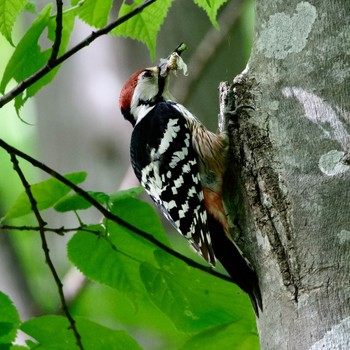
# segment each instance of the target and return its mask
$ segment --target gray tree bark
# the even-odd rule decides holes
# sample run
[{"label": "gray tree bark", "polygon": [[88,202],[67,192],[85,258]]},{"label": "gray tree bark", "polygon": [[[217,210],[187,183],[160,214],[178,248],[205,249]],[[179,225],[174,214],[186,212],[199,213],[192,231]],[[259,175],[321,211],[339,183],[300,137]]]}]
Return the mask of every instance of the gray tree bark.
[{"label": "gray tree bark", "polygon": [[[234,109],[232,95],[236,98],[237,113],[229,127],[231,141],[230,164],[225,183],[227,201],[234,224],[235,237],[252,261],[258,272],[263,299],[264,309],[257,322],[262,350],[307,350],[329,349],[350,350],[350,99],[350,68],[349,64],[350,42],[350,4],[349,0],[337,1],[318,0],[306,1],[257,1],[254,46],[247,69],[235,79],[233,86],[222,84],[222,99],[227,109]],[[253,110],[243,106],[253,106]]]}]

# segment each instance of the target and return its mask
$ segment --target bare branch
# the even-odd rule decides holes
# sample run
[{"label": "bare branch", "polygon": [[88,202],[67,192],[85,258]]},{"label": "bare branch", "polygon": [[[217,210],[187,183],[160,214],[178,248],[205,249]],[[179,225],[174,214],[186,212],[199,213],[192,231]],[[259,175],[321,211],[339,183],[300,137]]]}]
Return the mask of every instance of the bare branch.
[{"label": "bare branch", "polygon": [[26,179],[24,174],[21,169],[15,153],[10,151],[7,151],[10,155],[14,170],[16,171],[24,187],[29,200],[33,211],[39,225],[39,231],[46,262],[48,265],[58,289],[59,296],[61,301],[62,309],[70,324],[70,328],[71,328],[76,340],[77,345],[80,350],[84,350],[81,340],[80,335],[76,327],[76,323],[69,310],[67,305],[63,291],[63,285],[59,277],[55,267],[52,261],[50,256],[49,249],[45,235],[45,227],[47,223],[44,221],[37,206],[37,203],[33,195],[31,190],[30,185]]},{"label": "bare branch", "polygon": [[[35,73],[26,79],[21,82],[14,88],[6,94],[0,98],[0,108],[9,102],[21,93],[27,88],[32,85],[40,79],[47,74],[54,68],[58,66],[70,57],[83,48],[87,46],[99,37],[108,33],[115,28],[128,20],[143,11],[147,7],[153,3],[158,0],[146,0],[146,1],[127,14],[119,18],[103,28],[95,32],[93,32],[86,38],[78,44],[61,56],[56,59],[51,60],[43,67]],[[57,27],[56,30],[56,38],[55,43],[57,40]]]}]

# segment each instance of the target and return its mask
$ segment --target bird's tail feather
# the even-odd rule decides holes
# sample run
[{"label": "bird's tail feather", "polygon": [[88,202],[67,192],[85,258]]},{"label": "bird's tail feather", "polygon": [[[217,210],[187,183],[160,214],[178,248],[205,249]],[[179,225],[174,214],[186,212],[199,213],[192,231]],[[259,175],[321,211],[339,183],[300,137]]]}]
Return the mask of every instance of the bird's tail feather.
[{"label": "bird's tail feather", "polygon": [[221,263],[231,277],[233,282],[239,286],[242,290],[248,294],[252,303],[256,316],[259,316],[259,310],[262,311],[263,309],[261,293],[260,291],[258,278],[255,271],[253,269],[247,262],[233,242],[226,236],[222,226],[213,216],[209,215],[208,221],[210,230],[213,249],[216,257]]}]

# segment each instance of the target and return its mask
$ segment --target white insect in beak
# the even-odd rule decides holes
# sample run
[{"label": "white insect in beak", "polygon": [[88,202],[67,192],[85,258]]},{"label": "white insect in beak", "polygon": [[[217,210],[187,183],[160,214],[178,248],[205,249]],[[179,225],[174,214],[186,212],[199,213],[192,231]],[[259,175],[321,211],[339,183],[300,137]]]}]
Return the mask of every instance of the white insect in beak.
[{"label": "white insect in beak", "polygon": [[186,51],[186,45],[184,44],[180,44],[178,48],[166,59],[161,59],[160,62],[159,66],[160,72],[160,76],[165,78],[171,70],[172,71],[173,71],[176,76],[177,71],[182,70],[185,77],[186,76],[188,75],[188,71],[186,63],[183,60],[180,55],[185,49]]}]

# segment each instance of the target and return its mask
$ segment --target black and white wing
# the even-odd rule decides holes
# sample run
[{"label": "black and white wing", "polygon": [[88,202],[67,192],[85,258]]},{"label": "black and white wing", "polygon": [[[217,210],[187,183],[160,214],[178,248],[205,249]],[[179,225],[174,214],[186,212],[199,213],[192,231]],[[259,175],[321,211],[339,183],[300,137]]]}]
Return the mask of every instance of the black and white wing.
[{"label": "black and white wing", "polygon": [[196,153],[192,145],[192,136],[186,120],[180,112],[174,107],[174,103],[170,101],[164,101],[157,104],[135,125],[131,141],[131,160],[135,173],[142,185],[175,228],[188,239],[194,248],[211,264],[215,265],[215,257],[212,249],[202,188],[200,178]]}]

